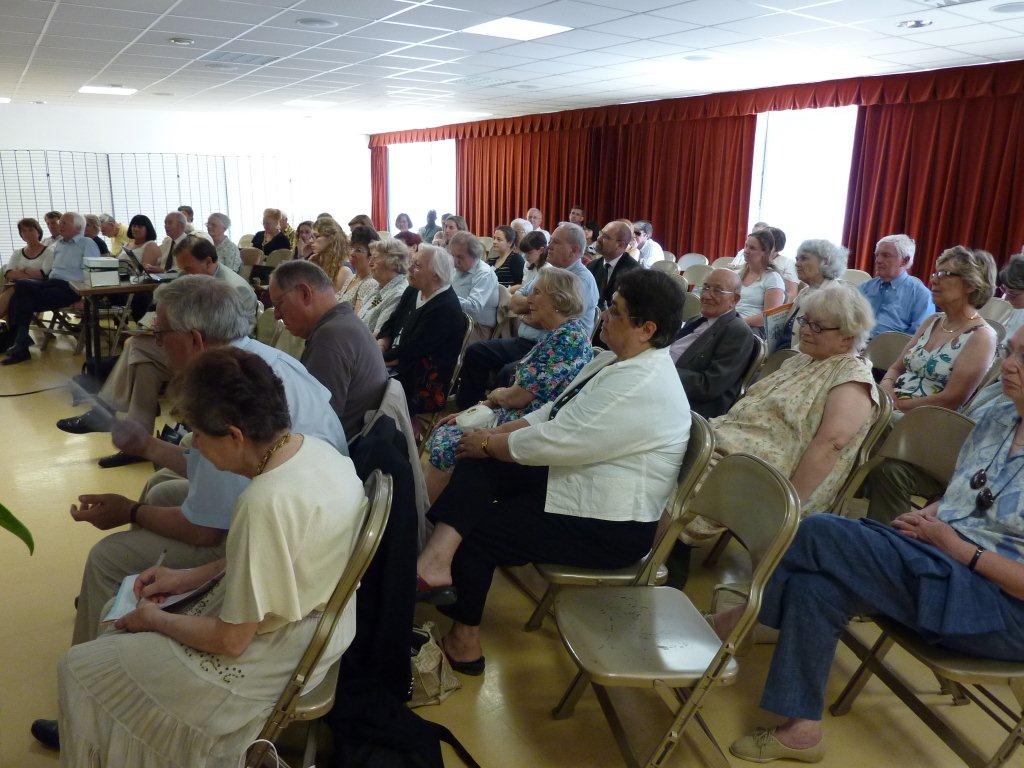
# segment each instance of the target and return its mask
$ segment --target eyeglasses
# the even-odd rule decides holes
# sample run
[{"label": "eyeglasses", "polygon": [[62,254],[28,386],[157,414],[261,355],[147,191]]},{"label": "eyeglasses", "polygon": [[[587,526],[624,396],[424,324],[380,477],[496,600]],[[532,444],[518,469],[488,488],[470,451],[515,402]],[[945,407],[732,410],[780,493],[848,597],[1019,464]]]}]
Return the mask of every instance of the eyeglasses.
[{"label": "eyeglasses", "polygon": [[795,319],[802,327],[805,326],[809,328],[813,333],[818,334],[828,331],[839,330],[841,327],[825,327],[815,321],[810,320],[805,316],[800,316]]},{"label": "eyeglasses", "polygon": [[1008,341],[1003,341],[996,347],[996,357],[1001,360],[1006,360],[1012,358],[1019,364],[1024,365],[1024,350],[1015,350]]},{"label": "eyeglasses", "polygon": [[634,230],[633,232],[634,236],[638,236],[636,237],[642,236],[646,233],[640,230]]},{"label": "eyeglasses", "polygon": [[616,319],[623,319],[628,317],[631,320],[637,323],[641,323],[644,321],[640,318],[623,312],[614,304],[610,304],[606,310],[609,316]]},{"label": "eyeglasses", "polygon": [[702,295],[709,293],[719,297],[736,293],[732,290],[710,285],[705,283],[701,289]]},{"label": "eyeglasses", "polygon": [[931,279],[936,280],[940,280],[946,277],[962,277],[962,275],[958,273],[952,271],[946,270],[939,270],[931,274]]}]

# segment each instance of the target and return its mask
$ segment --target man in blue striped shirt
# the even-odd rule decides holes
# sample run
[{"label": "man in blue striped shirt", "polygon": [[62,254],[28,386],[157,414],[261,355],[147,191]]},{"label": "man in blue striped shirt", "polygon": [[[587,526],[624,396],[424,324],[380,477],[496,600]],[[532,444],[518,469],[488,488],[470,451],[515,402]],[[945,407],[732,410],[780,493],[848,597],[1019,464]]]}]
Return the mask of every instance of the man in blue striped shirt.
[{"label": "man in blue striped shirt", "polygon": [[873,338],[883,332],[897,332],[913,335],[922,321],[936,312],[930,289],[920,280],[907,272],[913,262],[916,246],[915,241],[905,234],[895,234],[884,237],[878,241],[875,251],[875,277],[860,285],[860,290],[870,303],[875,314],[876,324],[869,337]]}]

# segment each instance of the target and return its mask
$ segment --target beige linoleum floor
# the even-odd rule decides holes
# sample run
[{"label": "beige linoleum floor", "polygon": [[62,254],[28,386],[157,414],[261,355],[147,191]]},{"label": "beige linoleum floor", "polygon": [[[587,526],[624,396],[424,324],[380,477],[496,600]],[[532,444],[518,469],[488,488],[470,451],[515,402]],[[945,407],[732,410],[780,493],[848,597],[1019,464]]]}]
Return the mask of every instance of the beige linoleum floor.
[{"label": "beige linoleum floor", "polygon": [[[94,461],[112,450],[106,435],[72,436],[55,429],[54,420],[74,413],[66,387],[18,397],[5,396],[46,387],[60,387],[82,364],[63,339],[29,363],[0,371],[0,500],[29,524],[38,545],[33,557],[11,536],[0,534],[0,716],[0,764],[6,768],[54,768],[58,756],[36,745],[28,732],[33,718],[54,716],[56,711],[55,666],[68,644],[82,564],[90,547],[103,533],[69,519],[68,507],[80,492],[117,492],[137,496],[150,470],[147,464],[112,470],[99,470]],[[571,720],[555,721],[548,715],[574,672],[550,620],[535,634],[521,631],[532,604],[501,574],[495,580],[483,628],[488,667],[483,678],[462,678],[464,687],[441,706],[419,709],[420,714],[448,725],[486,768],[617,766],[624,765],[592,693],[586,693]],[[872,681],[851,714],[839,719],[826,716],[828,752],[824,768],[876,767],[927,768],[962,765],[898,700]],[[756,707],[772,647],[760,645],[743,661],[738,684],[712,693],[707,703],[706,717],[723,744],[771,718]],[[667,712],[652,691],[614,693],[636,745],[644,755],[667,720]],[[713,584],[743,574],[741,551],[730,549],[717,569],[703,569],[696,556],[689,591],[705,607]],[[974,707],[941,708],[989,753],[1004,735]],[[853,668],[853,655],[841,650],[829,688],[833,698]],[[936,682],[909,659],[899,658],[899,667],[924,691],[935,691]],[[684,745],[669,763],[674,766],[702,765]],[[1014,765],[1024,766],[1024,752],[1017,752]],[[448,765],[460,764],[449,755]]]}]

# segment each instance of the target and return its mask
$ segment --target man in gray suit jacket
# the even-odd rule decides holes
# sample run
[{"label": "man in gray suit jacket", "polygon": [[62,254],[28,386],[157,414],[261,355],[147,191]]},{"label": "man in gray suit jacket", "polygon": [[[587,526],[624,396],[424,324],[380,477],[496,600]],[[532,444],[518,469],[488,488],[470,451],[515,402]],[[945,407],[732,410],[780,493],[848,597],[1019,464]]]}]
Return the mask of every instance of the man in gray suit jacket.
[{"label": "man in gray suit jacket", "polygon": [[736,313],[735,309],[742,287],[741,279],[736,272],[726,269],[715,269],[705,280],[701,295],[701,315],[683,325],[670,349],[673,360],[692,409],[706,418],[711,418],[725,414],[739,397],[741,382],[756,350],[756,341],[750,327]]}]

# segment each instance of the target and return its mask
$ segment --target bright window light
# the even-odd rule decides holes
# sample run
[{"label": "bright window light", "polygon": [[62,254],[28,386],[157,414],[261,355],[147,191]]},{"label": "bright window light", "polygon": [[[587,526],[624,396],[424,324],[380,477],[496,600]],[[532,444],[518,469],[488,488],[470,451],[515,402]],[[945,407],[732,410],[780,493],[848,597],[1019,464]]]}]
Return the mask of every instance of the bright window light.
[{"label": "bright window light", "polygon": [[532,40],[568,31],[574,28],[565,26],[509,17],[504,17],[477,25],[461,30],[467,33],[519,40],[523,41]]},{"label": "bright window light", "polygon": [[11,99],[7,97],[0,97],[0,104],[6,104],[11,102]]},{"label": "bright window light", "polygon": [[399,213],[406,213],[412,218],[413,232],[426,225],[426,212],[431,209],[437,210],[439,225],[441,214],[447,212],[456,213],[456,161],[454,140],[389,145],[388,151],[389,179],[388,183],[389,203],[389,219],[387,229],[392,232],[397,231],[394,222]]},{"label": "bright window light", "polygon": [[118,86],[82,86],[78,92],[84,94],[107,95],[118,95],[129,96],[136,93],[138,89]]},{"label": "bright window light", "polygon": [[332,101],[316,100],[296,99],[284,102],[285,106],[304,108],[319,109],[327,108],[335,106],[337,102]]}]

